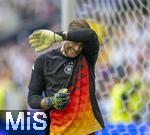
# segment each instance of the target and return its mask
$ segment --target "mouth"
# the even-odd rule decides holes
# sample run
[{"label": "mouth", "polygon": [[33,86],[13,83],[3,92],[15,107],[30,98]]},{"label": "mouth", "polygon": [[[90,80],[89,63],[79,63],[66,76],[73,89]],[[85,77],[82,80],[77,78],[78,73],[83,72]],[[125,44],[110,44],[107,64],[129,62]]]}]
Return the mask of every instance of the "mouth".
[{"label": "mouth", "polygon": [[63,50],[64,48],[64,52],[67,57],[73,58],[80,54],[81,50],[81,49],[79,46],[78,49],[76,47],[78,46],[74,47],[73,44],[69,44],[70,42],[67,44],[65,44]]},{"label": "mouth", "polygon": [[76,57],[79,53],[79,51],[76,51],[72,49],[68,49],[67,53],[68,55],[68,56],[72,57]]}]

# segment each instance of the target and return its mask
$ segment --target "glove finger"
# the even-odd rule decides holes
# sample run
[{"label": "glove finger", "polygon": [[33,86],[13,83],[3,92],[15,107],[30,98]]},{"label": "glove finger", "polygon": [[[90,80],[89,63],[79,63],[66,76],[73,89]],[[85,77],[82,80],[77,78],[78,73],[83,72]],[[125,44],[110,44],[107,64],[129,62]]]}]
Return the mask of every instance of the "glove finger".
[{"label": "glove finger", "polygon": [[63,104],[61,105],[65,104],[64,105],[68,103],[70,101],[68,100],[64,101],[63,100],[60,104],[60,105]]},{"label": "glove finger", "polygon": [[32,48],[36,48],[42,45],[38,42],[36,43],[31,44],[31,46]]},{"label": "glove finger", "polygon": [[58,93],[59,97],[61,98],[65,98],[69,96],[71,94],[69,93]]},{"label": "glove finger", "polygon": [[60,93],[67,93],[68,91],[68,89],[67,88],[63,88],[58,91]]},{"label": "glove finger", "polygon": [[29,44],[31,44],[36,43],[41,41],[37,38],[34,38],[29,40]]},{"label": "glove finger", "polygon": [[31,40],[35,38],[36,37],[33,37],[32,33],[28,38],[28,40]]},{"label": "glove finger", "polygon": [[45,50],[50,47],[46,45],[41,45],[43,46],[36,47],[35,50],[36,52],[40,52]]},{"label": "glove finger", "polygon": [[60,98],[62,102],[65,101],[69,101],[70,99],[69,95],[68,97],[62,97],[64,98],[60,97],[62,98],[59,97],[59,100]]},{"label": "glove finger", "polygon": [[36,37],[41,35],[43,31],[42,29],[38,30],[37,30],[32,33],[33,37]]},{"label": "glove finger", "polygon": [[65,103],[57,106],[58,111],[59,110],[62,110],[63,109],[67,106],[68,102]]},{"label": "glove finger", "polygon": [[32,34],[28,37],[28,41],[29,40],[35,39],[40,37],[41,36],[36,36]]},{"label": "glove finger", "polygon": [[66,97],[60,98],[63,103],[63,101],[67,101],[71,98],[68,96]]},{"label": "glove finger", "polygon": [[59,100],[62,101],[59,103],[63,104],[70,101],[70,99],[68,98],[64,99]]},{"label": "glove finger", "polygon": [[70,98],[68,97],[66,98],[62,98],[57,97],[53,98],[53,104],[57,105],[62,104],[68,102]]}]

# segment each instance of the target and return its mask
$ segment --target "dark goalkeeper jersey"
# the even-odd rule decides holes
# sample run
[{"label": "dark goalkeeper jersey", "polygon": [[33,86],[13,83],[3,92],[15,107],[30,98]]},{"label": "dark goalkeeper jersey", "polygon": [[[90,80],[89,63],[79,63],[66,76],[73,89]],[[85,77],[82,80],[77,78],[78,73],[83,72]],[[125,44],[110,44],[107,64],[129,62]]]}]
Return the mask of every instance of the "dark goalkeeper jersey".
[{"label": "dark goalkeeper jersey", "polygon": [[[55,92],[62,88],[66,88],[68,84],[71,77],[72,72],[74,67],[74,63],[78,60],[76,59],[78,58],[70,59],[62,55],[59,48],[52,50],[49,52],[38,57],[32,67],[32,75],[31,80],[29,86],[29,90],[30,88],[29,94],[33,95],[37,93],[37,94],[41,94],[43,90],[45,92],[45,96],[53,96]],[[39,107],[38,105],[37,103],[37,107]],[[38,91],[39,93],[36,92]]]},{"label": "dark goalkeeper jersey", "polygon": [[[69,87],[69,82],[76,67],[80,55],[84,55],[87,61],[89,72],[89,76],[90,100],[94,116],[100,124],[103,129],[104,125],[100,111],[98,107],[98,106],[95,95],[95,75],[94,70],[99,50],[99,45],[97,37],[94,31],[93,31],[89,29],[78,29],[74,30],[68,31],[67,40],[77,42],[81,42],[84,44],[82,53],[78,56],[72,59],[67,57],[63,56],[59,50],[59,48],[57,49],[52,50],[44,54],[43,54],[37,58],[32,68],[32,74],[29,86],[28,102],[31,107],[36,109],[40,109],[40,103],[42,98],[42,93],[44,90],[45,96],[53,96],[55,92],[62,88]],[[62,31],[57,34],[62,35]]]}]

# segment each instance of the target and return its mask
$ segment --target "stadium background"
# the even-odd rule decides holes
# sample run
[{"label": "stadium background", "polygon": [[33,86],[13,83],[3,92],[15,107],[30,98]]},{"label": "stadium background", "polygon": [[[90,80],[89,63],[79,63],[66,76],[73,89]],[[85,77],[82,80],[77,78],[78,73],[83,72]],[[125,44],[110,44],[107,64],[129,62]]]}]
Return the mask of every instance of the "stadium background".
[{"label": "stadium background", "polygon": [[30,33],[36,29],[45,28],[56,31],[66,28],[68,22],[74,17],[83,18],[87,20],[93,29],[97,32],[101,46],[101,50],[99,56],[96,67],[96,94],[105,122],[106,128],[102,131],[96,133],[96,134],[115,135],[130,135],[130,134],[134,135],[139,134],[146,135],[150,135],[150,56],[150,0],[75,0],[70,2],[67,0],[62,1],[58,0],[0,0],[0,110],[26,110],[30,109],[27,103],[27,96],[28,88],[27,88],[30,78],[32,66],[35,59],[39,54],[36,53],[29,47],[27,38]]}]

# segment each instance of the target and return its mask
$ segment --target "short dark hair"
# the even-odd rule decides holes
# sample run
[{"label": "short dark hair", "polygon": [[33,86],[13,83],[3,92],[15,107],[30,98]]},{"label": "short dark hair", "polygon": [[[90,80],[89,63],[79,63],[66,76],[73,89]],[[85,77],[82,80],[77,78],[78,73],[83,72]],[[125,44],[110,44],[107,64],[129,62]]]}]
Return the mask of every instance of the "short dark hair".
[{"label": "short dark hair", "polygon": [[68,31],[69,30],[79,28],[87,28],[91,29],[88,23],[83,19],[75,19],[73,20],[69,23]]}]

